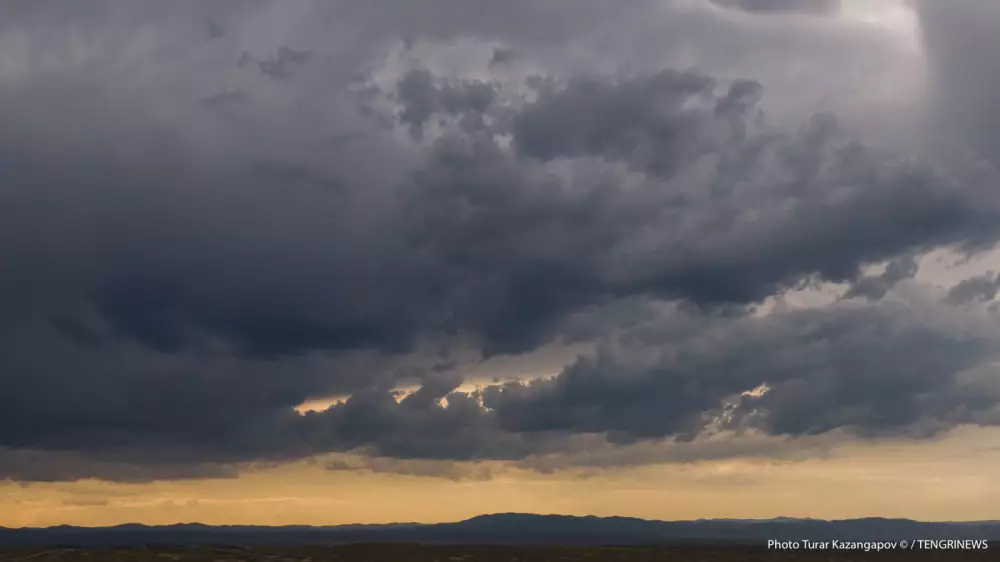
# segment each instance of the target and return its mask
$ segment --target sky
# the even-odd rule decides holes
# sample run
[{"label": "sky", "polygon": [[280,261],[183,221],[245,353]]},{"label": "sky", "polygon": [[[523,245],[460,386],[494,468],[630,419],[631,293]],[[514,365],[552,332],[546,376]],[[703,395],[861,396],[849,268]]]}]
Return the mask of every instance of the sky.
[{"label": "sky", "polygon": [[620,515],[657,519],[884,516],[929,520],[1000,520],[1000,304],[1000,5],[992,0],[378,0],[294,1],[10,0],[0,23],[0,526],[125,523],[312,524],[451,521],[496,512]]}]

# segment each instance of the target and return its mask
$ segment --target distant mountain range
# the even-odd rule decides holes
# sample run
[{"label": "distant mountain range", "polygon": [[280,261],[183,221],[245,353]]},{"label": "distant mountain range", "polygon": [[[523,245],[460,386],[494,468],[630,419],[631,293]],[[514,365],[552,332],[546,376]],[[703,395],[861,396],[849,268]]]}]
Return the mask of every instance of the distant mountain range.
[{"label": "distant mountain range", "polygon": [[485,544],[640,545],[684,542],[750,544],[762,544],[770,540],[801,540],[890,541],[924,539],[1000,540],[1000,521],[949,523],[876,518],[830,521],[811,519],[780,518],[765,520],[731,520],[659,521],[620,517],[541,515],[510,513],[478,516],[461,522],[432,524],[404,523],[378,525],[302,526],[210,526],[196,523],[161,526],[134,524],[97,528],[62,526],[42,528],[0,528],[0,546],[168,546],[191,545],[270,546],[371,542],[391,542]]}]

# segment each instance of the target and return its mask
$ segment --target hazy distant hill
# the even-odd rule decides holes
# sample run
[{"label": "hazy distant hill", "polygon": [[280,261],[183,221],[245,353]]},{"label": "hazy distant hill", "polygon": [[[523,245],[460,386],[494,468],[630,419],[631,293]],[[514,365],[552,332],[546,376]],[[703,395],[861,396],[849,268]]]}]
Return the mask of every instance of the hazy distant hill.
[{"label": "hazy distant hill", "polygon": [[276,527],[258,526],[209,526],[195,523],[165,526],[125,525],[101,528],[59,527],[15,529],[0,528],[0,546],[128,546],[151,545],[269,545],[278,546],[356,542],[420,542],[425,543],[506,544],[628,545],[676,542],[714,542],[763,543],[770,539],[787,540],[822,540],[981,539],[1000,540],[1000,521],[965,523],[929,523],[900,519],[875,518],[835,521],[782,518],[767,520],[706,520],[671,522],[619,517],[585,517],[521,514],[482,515],[456,523],[427,524],[351,525],[323,527],[295,526]]}]

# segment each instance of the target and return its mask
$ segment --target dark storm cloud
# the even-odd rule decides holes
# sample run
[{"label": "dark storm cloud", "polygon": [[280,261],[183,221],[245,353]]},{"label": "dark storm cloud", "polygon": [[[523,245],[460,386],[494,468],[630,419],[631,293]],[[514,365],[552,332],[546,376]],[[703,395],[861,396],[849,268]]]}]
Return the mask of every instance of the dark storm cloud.
[{"label": "dark storm cloud", "polygon": [[918,273],[918,264],[915,255],[908,255],[891,260],[881,274],[875,275],[865,275],[857,278],[846,293],[844,298],[862,297],[877,300],[883,298],[885,294],[903,280],[912,278]]},{"label": "dark storm cloud", "polygon": [[543,92],[541,99],[524,110],[516,119],[513,132],[518,150],[523,155],[548,160],[558,157],[598,156],[612,158],[645,158],[639,164],[652,173],[671,175],[680,160],[697,156],[698,145],[708,130],[708,118],[703,112],[689,110],[688,103],[706,100],[714,102],[714,79],[697,72],[679,72],[667,71],[647,79],[631,80],[618,84],[602,79],[581,80],[555,92]]},{"label": "dark storm cloud", "polygon": [[433,74],[425,69],[415,69],[408,72],[397,84],[396,98],[402,107],[398,117],[399,121],[408,126],[411,134],[418,140],[422,138],[425,123],[433,116],[443,114],[461,117],[463,128],[472,131],[481,130],[485,127],[483,116],[497,100],[498,94],[492,85],[479,81],[468,81],[455,84],[438,84]]},{"label": "dark storm cloud", "polygon": [[[908,309],[880,302],[756,318],[746,310],[785,290],[823,280],[855,282],[856,291],[874,297],[913,271],[905,255],[940,247],[982,248],[996,242],[997,209],[988,178],[975,181],[850,139],[836,118],[823,114],[790,131],[769,123],[758,104],[770,94],[758,81],[716,78],[702,71],[621,72],[618,77],[532,68],[529,83],[435,74],[422,64],[378,63],[401,36],[511,42],[528,62],[532,51],[650,17],[651,2],[344,3],[337,19],[281,3],[218,3],[181,17],[162,4],[102,3],[97,16],[49,3],[17,3],[0,42],[12,41],[0,73],[0,257],[9,275],[0,276],[0,475],[15,479],[138,478],[217,475],[248,462],[275,462],[329,452],[356,452],[387,459],[518,459],[567,452],[588,433],[615,443],[693,437],[714,425],[797,436],[845,428],[860,435],[927,434],[956,423],[996,423],[989,372],[974,370],[992,356],[994,326],[969,308],[921,302]],[[555,379],[467,394],[454,391],[465,377],[452,352],[521,353],[563,340],[603,341],[601,350],[570,365]],[[300,415],[292,409],[310,398],[335,394],[351,397],[325,412]],[[895,259],[879,279],[858,278],[862,266]],[[206,43],[204,18],[213,18],[226,33]],[[393,386],[421,382],[421,389],[397,402]],[[771,391],[753,400],[738,395],[765,382]],[[692,306],[663,317],[658,311],[675,300]],[[504,71],[523,71],[521,57],[504,62]],[[380,86],[358,92],[358,73]],[[407,139],[386,124],[419,133]],[[976,375],[967,386],[957,384],[966,371]],[[488,72],[490,43],[479,71]],[[382,110],[392,119],[372,124]]]},{"label": "dark storm cloud", "polygon": [[955,303],[982,302],[992,301],[1000,288],[1000,276],[993,272],[988,272],[982,275],[963,280],[951,288],[948,293],[948,301]]},{"label": "dark storm cloud", "polygon": [[[770,435],[803,437],[841,430],[864,437],[894,435],[927,437],[960,424],[1000,424],[1000,390],[995,371],[969,373],[985,361],[997,359],[996,317],[970,318],[941,304],[914,311],[911,304],[885,302],[872,305],[841,305],[826,311],[803,310],[735,321],[717,318],[675,316],[637,325],[591,356],[582,358],[551,379],[489,387],[477,393],[448,393],[447,386],[429,387],[396,403],[386,392],[354,398],[323,413],[310,414],[324,436],[336,436],[331,443],[355,445],[389,457],[469,460],[485,458],[516,459],[559,450],[562,435],[601,434],[615,444],[665,438],[689,441],[706,432],[721,429],[758,429]],[[759,386],[766,392],[743,395]],[[437,403],[439,397],[447,397],[447,408]]]},{"label": "dark storm cloud", "polygon": [[[519,159],[514,159],[480,136],[464,142],[450,137],[438,142],[430,161],[418,174],[412,213],[430,214],[410,238],[424,252],[467,272],[468,279],[495,285],[500,292],[476,301],[494,303],[508,315],[522,310],[542,320],[553,312],[610,297],[644,294],[712,303],[750,303],[814,275],[831,281],[853,280],[862,264],[933,246],[994,239],[987,185],[959,185],[927,166],[845,139],[834,117],[819,116],[793,134],[753,130],[758,86],[739,81],[717,93],[712,78],[697,73],[670,71],[620,82],[587,78],[544,93],[514,119],[513,136]],[[617,162],[647,174],[636,186],[622,188],[625,178],[607,172],[588,158]],[[536,161],[567,162],[576,167],[567,186]],[[539,322],[519,316],[507,329],[522,332]],[[491,322],[489,313],[480,308],[476,312],[483,322]],[[505,329],[498,324],[485,332],[498,335]],[[531,279],[519,278],[529,266]]]},{"label": "dark storm cloud", "polygon": [[[841,307],[821,312],[801,311],[729,322],[687,322],[689,326],[703,325],[689,333],[679,333],[677,325],[639,327],[624,335],[621,348],[611,348],[568,368],[558,378],[530,387],[521,387],[508,398],[501,392],[486,404],[498,411],[502,426],[524,429],[574,428],[578,431],[606,431],[624,440],[664,436],[690,437],[705,428],[707,413],[726,415],[722,402],[764,384],[768,390],[761,398],[744,397],[767,422],[767,433],[802,435],[841,429],[860,432],[878,431],[919,432],[928,424],[973,421],[979,412],[966,410],[974,391],[960,386],[957,373],[996,353],[993,339],[982,326],[957,339],[951,323],[916,318],[905,306],[885,304],[869,307]],[[985,411],[996,410],[995,379],[988,398],[978,402]]]}]

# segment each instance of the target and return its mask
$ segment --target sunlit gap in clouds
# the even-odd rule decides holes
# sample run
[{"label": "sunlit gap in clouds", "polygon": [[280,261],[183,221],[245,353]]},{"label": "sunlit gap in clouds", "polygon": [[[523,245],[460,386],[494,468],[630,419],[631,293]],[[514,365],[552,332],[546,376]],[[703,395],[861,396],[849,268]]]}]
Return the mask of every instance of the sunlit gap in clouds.
[{"label": "sunlit gap in clouds", "polygon": [[[545,346],[536,352],[517,356],[498,356],[480,361],[471,360],[453,368],[460,369],[463,376],[463,383],[456,388],[455,392],[470,394],[490,386],[495,386],[513,382],[526,383],[531,381],[555,377],[567,366],[580,356],[592,351],[592,344],[586,343]],[[317,397],[312,397],[295,407],[297,413],[321,412],[352,397],[350,392]],[[420,382],[415,381],[396,385],[392,390],[395,400],[399,402],[420,388]]]},{"label": "sunlit gap in clouds", "polygon": [[[295,407],[296,412],[304,415],[308,412],[322,412],[349,399],[352,394],[342,394],[322,398],[310,399]],[[489,386],[503,384],[488,380],[483,381],[475,380],[469,380],[457,387],[454,392],[470,394]],[[419,384],[396,387],[391,391],[397,403],[420,389]],[[517,379],[521,382],[529,380],[553,377],[557,373],[551,373],[525,379]],[[447,406],[447,399],[443,397],[439,403],[443,406]]]}]

